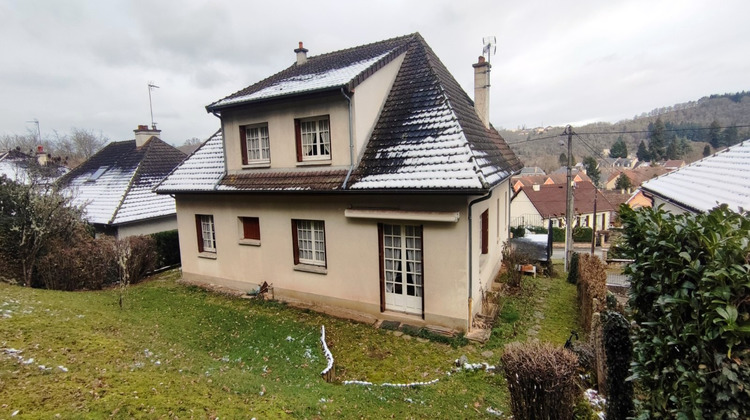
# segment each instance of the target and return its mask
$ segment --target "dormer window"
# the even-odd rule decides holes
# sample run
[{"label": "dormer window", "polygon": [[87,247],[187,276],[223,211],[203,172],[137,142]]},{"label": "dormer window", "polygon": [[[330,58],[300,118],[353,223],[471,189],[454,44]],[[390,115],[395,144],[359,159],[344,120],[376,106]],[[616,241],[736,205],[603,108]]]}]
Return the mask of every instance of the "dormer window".
[{"label": "dormer window", "polygon": [[331,160],[331,154],[330,127],[328,116],[322,116],[313,118],[299,119],[295,120],[297,151],[297,160],[301,162],[304,161],[312,161]]},{"label": "dormer window", "polygon": [[241,145],[243,165],[264,164],[270,163],[270,143],[268,125],[264,124],[259,124],[247,126],[242,126],[240,129]]}]

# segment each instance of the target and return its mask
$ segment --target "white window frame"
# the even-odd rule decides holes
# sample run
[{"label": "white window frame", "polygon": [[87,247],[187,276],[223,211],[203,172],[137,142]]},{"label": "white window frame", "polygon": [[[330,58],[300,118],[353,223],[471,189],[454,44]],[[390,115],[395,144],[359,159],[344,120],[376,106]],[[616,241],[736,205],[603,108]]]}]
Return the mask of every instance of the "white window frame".
[{"label": "white window frame", "polygon": [[263,163],[270,163],[271,158],[270,153],[270,137],[268,128],[268,124],[257,124],[244,127],[245,133],[245,144],[247,160],[248,164]]},{"label": "white window frame", "polygon": [[203,252],[216,253],[216,249],[215,228],[213,215],[200,215],[201,233],[201,238],[203,245]]},{"label": "white window frame", "polygon": [[297,234],[297,239],[298,259],[300,264],[305,264],[326,267],[325,229],[325,225],[324,221],[314,220],[296,220]]},{"label": "white window frame", "polygon": [[328,116],[300,119],[300,142],[303,161],[331,160],[331,150],[330,119]]}]

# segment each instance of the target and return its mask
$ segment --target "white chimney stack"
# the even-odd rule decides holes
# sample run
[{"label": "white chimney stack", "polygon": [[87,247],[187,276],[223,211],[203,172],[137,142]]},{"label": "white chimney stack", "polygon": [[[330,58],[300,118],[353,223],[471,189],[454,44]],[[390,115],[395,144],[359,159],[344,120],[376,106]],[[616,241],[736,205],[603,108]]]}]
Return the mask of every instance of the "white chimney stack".
[{"label": "white chimney stack", "polygon": [[295,49],[294,51],[296,54],[297,61],[297,65],[302,65],[306,63],[307,61],[307,54],[308,50],[303,47],[303,43],[301,40],[299,43],[299,48]]},{"label": "white chimney stack", "polygon": [[487,129],[490,127],[489,113],[490,95],[489,97],[490,81],[490,63],[485,60],[484,56],[479,56],[478,62],[472,65],[474,68],[474,102],[475,110]]},{"label": "white chimney stack", "polygon": [[137,129],[134,131],[135,135],[136,147],[139,148],[146,144],[148,140],[152,137],[159,138],[161,131],[154,127],[150,128],[146,125],[139,125]]},{"label": "white chimney stack", "polygon": [[38,145],[40,146],[37,146],[37,160],[39,165],[42,166],[46,166],[48,162],[48,156],[44,151],[44,149],[42,145]]}]

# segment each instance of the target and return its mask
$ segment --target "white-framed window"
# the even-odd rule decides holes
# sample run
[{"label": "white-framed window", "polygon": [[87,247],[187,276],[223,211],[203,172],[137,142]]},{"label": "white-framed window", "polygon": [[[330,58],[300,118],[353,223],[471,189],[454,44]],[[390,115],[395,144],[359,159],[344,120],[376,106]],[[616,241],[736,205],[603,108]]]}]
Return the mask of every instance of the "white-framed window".
[{"label": "white-framed window", "polygon": [[270,163],[270,141],[268,128],[268,124],[256,124],[258,125],[245,126],[241,127],[241,132],[243,159],[243,164],[266,163]]},{"label": "white-framed window", "polygon": [[318,117],[296,120],[297,130],[297,139],[298,161],[327,160],[331,160],[331,146],[329,116]]},{"label": "white-framed window", "polygon": [[293,238],[295,264],[304,264],[320,266],[326,267],[325,228],[325,224],[323,221],[309,220],[292,220]]},{"label": "white-framed window", "polygon": [[196,215],[196,225],[198,240],[198,246],[199,252],[203,252],[216,253],[216,243],[214,222],[213,215]]}]

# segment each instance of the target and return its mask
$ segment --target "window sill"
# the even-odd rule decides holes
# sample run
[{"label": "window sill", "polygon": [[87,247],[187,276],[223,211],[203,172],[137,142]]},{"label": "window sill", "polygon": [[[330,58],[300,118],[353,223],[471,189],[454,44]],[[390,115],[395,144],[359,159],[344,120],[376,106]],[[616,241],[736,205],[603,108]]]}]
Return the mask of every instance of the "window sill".
[{"label": "window sill", "polygon": [[326,165],[330,166],[332,162],[329,158],[325,160],[311,160],[299,162],[297,162],[296,166],[300,167],[301,166],[321,166]]},{"label": "window sill", "polygon": [[217,259],[217,256],[215,252],[200,252],[198,255],[199,258],[212,259],[214,260]]},{"label": "window sill", "polygon": [[270,161],[263,161],[265,162],[261,162],[244,164],[240,167],[243,169],[250,169],[264,168],[268,168],[272,167]]},{"label": "window sill", "polygon": [[327,274],[327,267],[311,265],[309,264],[298,264],[293,267],[294,271],[306,272],[310,273],[319,274]]},{"label": "window sill", "polygon": [[262,245],[260,240],[252,239],[240,239],[238,242],[239,245],[254,246],[258,246]]}]

